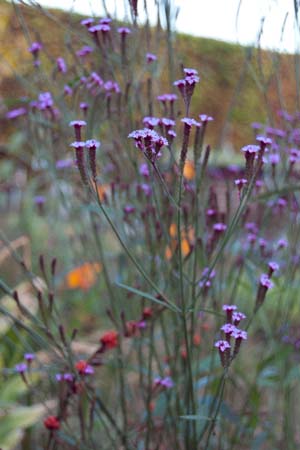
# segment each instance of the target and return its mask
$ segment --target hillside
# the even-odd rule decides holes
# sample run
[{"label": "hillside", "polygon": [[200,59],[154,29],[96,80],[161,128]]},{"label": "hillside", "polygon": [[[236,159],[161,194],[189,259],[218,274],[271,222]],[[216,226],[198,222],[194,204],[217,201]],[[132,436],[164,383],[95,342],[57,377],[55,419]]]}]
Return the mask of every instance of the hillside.
[{"label": "hillside", "polygon": [[[201,87],[197,89],[193,103],[197,105],[192,114],[207,113],[215,118],[214,126],[209,139],[215,147],[229,143],[235,149],[252,140],[251,122],[270,122],[277,119],[276,111],[282,107],[292,112],[296,109],[294,57],[289,55],[280,55],[264,51],[260,53],[256,50],[210,39],[197,38],[186,35],[177,34],[173,38],[174,58],[174,79],[180,78],[180,65],[197,68],[201,76]],[[35,89],[22,79],[32,71],[31,56],[27,51],[30,41],[40,40],[43,44],[48,59],[44,67],[60,55],[67,58],[66,45],[70,47],[71,40],[73,48],[86,42],[86,37],[79,22],[81,18],[77,15],[70,16],[64,12],[55,10],[43,11],[24,6],[16,8],[1,0],[0,31],[1,52],[0,69],[0,87],[3,112],[19,103],[15,99],[24,96],[32,96],[31,92]],[[163,63],[166,59],[166,37],[164,32],[160,29],[141,32],[144,39],[150,39],[151,50],[158,54],[158,76],[162,81],[157,87],[157,93],[170,92],[169,74]],[[7,130],[8,122],[4,121]]]}]

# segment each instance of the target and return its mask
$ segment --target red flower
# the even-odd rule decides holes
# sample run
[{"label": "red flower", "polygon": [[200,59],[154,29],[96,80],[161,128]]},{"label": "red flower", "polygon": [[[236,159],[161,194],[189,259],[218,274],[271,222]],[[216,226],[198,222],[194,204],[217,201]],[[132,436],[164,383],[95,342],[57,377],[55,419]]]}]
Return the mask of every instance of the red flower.
[{"label": "red flower", "polygon": [[100,339],[100,341],[102,345],[104,348],[104,350],[111,349],[115,348],[118,344],[118,334],[116,331],[112,330],[111,331],[107,331]]},{"label": "red flower", "polygon": [[152,308],[148,307],[146,307],[143,309],[142,316],[143,320],[146,320],[152,317],[153,313],[153,312]]},{"label": "red flower", "polygon": [[55,416],[49,416],[45,419],[44,420],[44,426],[49,430],[58,430],[60,427],[60,423],[59,419]]},{"label": "red flower", "polygon": [[125,325],[125,334],[124,332],[125,337],[132,337],[136,335],[137,329],[137,322],[133,321],[128,321]]}]

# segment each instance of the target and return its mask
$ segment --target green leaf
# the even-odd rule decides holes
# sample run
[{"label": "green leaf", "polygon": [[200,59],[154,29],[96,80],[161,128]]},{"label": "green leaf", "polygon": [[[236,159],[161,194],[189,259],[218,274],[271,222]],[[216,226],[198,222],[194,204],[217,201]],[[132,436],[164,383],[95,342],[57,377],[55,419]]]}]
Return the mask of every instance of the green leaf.
[{"label": "green leaf", "polygon": [[149,294],[124,284],[123,283],[115,282],[116,285],[121,288],[128,290],[128,291],[137,295],[143,297],[169,309],[173,311],[174,312],[181,313],[181,310],[174,304],[169,301],[168,303],[162,301]]},{"label": "green leaf", "polygon": [[44,405],[40,404],[28,407],[22,406],[12,406],[6,410],[2,411],[2,414],[0,418],[0,446],[2,450],[9,450],[14,448],[22,437],[23,433],[23,429],[27,428],[38,422],[45,413],[45,409]]}]

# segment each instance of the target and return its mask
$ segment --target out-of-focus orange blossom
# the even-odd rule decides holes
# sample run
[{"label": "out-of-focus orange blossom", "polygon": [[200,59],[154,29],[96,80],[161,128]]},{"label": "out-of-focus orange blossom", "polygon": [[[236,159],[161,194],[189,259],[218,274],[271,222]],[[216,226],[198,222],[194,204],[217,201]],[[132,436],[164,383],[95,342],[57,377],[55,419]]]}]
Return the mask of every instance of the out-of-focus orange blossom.
[{"label": "out-of-focus orange blossom", "polygon": [[[194,243],[195,237],[194,229],[192,227],[187,230],[182,230],[181,235],[182,235],[181,244],[181,248],[182,256],[184,257],[188,256],[192,249],[192,244]],[[177,246],[177,225],[174,223],[172,223],[169,228],[169,232],[171,239],[170,245],[167,246],[165,250],[165,259],[170,260],[176,250]]]},{"label": "out-of-focus orange blossom", "polygon": [[186,160],[184,167],[183,173],[184,177],[188,180],[191,180],[195,178],[195,169],[194,162],[190,160]]},{"label": "out-of-focus orange blossom", "polygon": [[102,266],[100,263],[89,263],[87,262],[75,268],[68,273],[66,277],[66,284],[68,288],[73,289],[78,289],[87,290],[91,288],[95,283],[97,278],[97,274],[101,272]]},{"label": "out-of-focus orange blossom", "polygon": [[103,185],[98,184],[97,187],[98,194],[101,201],[101,202],[105,201],[106,197],[110,190],[110,185],[108,184],[101,184]]}]

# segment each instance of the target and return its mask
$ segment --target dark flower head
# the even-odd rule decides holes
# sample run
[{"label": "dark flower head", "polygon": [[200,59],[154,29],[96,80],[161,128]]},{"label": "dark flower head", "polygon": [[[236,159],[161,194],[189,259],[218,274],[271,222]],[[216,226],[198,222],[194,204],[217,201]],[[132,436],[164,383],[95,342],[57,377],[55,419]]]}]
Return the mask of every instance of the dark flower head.
[{"label": "dark flower head", "polygon": [[81,20],[80,24],[88,28],[94,23],[94,19],[92,18],[87,18],[82,20]]},{"label": "dark flower head", "polygon": [[62,73],[66,73],[67,71],[67,67],[65,61],[62,57],[58,57],[56,61],[58,70]]},{"label": "dark flower head", "polygon": [[124,35],[124,36],[131,33],[131,30],[129,28],[125,27],[119,27],[117,30],[119,34]]},{"label": "dark flower head", "polygon": [[157,56],[155,54],[151,53],[146,53],[146,60],[148,64],[149,64],[157,60]]},{"label": "dark flower head", "polygon": [[33,42],[29,48],[28,51],[34,55],[35,56],[37,56],[39,51],[43,48],[42,44],[38,42]]},{"label": "dark flower head", "polygon": [[76,52],[76,55],[79,57],[84,57],[93,52],[93,48],[89,46],[84,46]]}]

